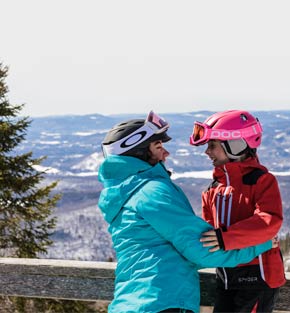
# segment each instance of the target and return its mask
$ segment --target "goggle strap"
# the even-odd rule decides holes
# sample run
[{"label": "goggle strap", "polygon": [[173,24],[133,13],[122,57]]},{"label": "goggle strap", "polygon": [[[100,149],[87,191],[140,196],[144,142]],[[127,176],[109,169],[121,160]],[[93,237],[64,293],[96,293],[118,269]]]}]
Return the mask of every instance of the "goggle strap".
[{"label": "goggle strap", "polygon": [[256,127],[256,125],[252,125],[244,129],[238,130],[233,130],[213,129],[208,129],[209,135],[205,137],[212,139],[229,140],[240,139],[244,137],[244,136],[249,137],[247,136],[252,136],[257,134],[262,130],[260,126]]},{"label": "goggle strap", "polygon": [[119,155],[126,152],[131,149],[143,142],[153,135],[155,133],[153,129],[149,126],[149,122],[143,125],[143,126],[127,136],[111,144],[107,145],[102,145],[103,150],[105,156],[112,155]]}]

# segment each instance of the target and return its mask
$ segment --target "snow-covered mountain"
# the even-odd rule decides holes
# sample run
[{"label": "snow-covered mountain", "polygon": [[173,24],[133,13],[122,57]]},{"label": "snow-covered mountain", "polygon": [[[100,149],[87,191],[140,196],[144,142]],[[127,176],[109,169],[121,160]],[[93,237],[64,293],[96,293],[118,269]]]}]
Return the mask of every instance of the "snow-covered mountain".
[{"label": "snow-covered mountain", "polygon": [[[59,202],[55,212],[58,217],[57,229],[53,237],[55,243],[46,257],[87,260],[110,260],[114,258],[107,226],[97,208],[98,197],[102,187],[97,178],[98,168],[103,159],[101,148],[101,142],[108,130],[115,124],[121,121],[133,118],[140,118],[139,114],[102,116],[98,114],[78,116],[52,116],[33,119],[27,135],[26,139],[19,148],[19,152],[33,151],[34,157],[46,156],[45,160],[38,169],[46,172],[47,181],[60,180],[56,191],[62,193],[63,197]],[[189,138],[195,120],[201,121],[214,112],[200,111],[201,112],[161,114],[170,124],[169,134],[173,139],[165,145],[171,154],[167,161],[167,167],[173,171],[172,178],[183,188],[196,212],[200,214],[200,193],[210,182],[212,166],[204,153],[205,147],[194,147],[189,145]],[[285,214],[285,222],[281,231],[289,231],[290,219],[290,196],[289,192],[290,174],[290,111],[258,111],[252,113],[259,118],[264,130],[262,145],[259,149],[259,157],[262,163],[277,176],[281,189]]]}]

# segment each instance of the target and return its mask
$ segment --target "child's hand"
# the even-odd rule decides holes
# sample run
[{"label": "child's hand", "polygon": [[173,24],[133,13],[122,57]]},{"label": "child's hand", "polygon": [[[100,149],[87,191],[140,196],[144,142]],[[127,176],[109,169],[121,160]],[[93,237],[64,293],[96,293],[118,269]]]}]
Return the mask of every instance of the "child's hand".
[{"label": "child's hand", "polygon": [[220,248],[219,243],[216,234],[217,233],[213,230],[205,232],[204,232],[201,237],[200,242],[204,242],[203,247],[211,247],[213,248],[209,249],[210,252],[214,252],[220,250]]},{"label": "child's hand", "polygon": [[272,248],[277,248],[279,245],[279,239],[277,234],[272,240]]}]

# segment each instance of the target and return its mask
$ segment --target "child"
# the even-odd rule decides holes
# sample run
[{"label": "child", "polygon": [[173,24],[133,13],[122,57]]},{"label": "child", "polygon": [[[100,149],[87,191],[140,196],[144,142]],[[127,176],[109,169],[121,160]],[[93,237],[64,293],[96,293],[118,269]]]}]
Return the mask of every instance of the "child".
[{"label": "child", "polygon": [[[193,132],[190,138],[190,143],[195,146],[208,144],[205,152],[212,161],[214,167],[213,174],[213,181],[206,191],[202,192],[202,215],[205,220],[214,226],[215,230],[206,232],[201,240],[206,247],[211,247],[210,251],[240,249],[248,246],[252,246],[274,237],[278,232],[282,223],[282,203],[277,180],[264,166],[259,163],[256,150],[261,143],[262,135],[262,128],[260,122],[247,111],[230,110],[224,112],[216,113],[211,116],[203,123],[195,122]],[[279,246],[260,255],[249,263],[233,268],[217,268],[217,291],[214,312],[272,312],[279,288],[285,283],[284,268]]]}]

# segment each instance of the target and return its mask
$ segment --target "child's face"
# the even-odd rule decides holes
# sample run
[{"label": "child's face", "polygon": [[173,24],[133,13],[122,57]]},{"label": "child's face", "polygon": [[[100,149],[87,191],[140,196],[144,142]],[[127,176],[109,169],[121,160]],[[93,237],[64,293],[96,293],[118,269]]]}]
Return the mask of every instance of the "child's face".
[{"label": "child's face", "polygon": [[206,148],[205,152],[212,161],[213,166],[216,167],[224,164],[230,161],[226,154],[219,140],[210,140],[208,143],[207,150]]},{"label": "child's face", "polygon": [[150,142],[149,149],[150,159],[147,161],[152,165],[154,165],[161,161],[165,162],[167,156],[169,156],[169,152],[163,147],[163,144],[161,140],[158,140],[151,143]]}]

